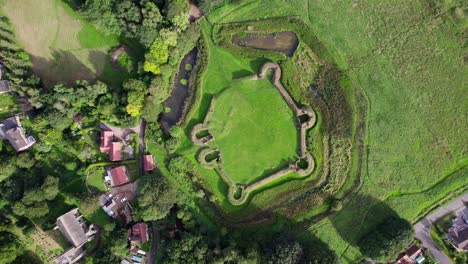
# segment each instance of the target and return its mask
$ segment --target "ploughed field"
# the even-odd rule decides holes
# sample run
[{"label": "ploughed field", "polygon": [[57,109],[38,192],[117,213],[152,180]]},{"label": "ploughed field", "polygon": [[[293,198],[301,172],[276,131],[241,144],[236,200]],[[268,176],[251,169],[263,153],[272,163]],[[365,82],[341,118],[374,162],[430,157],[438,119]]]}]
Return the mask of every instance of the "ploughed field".
[{"label": "ploughed field", "polygon": [[256,81],[245,79],[235,80],[215,98],[214,111],[209,120],[210,131],[215,138],[214,143],[219,149],[223,156],[223,168],[235,183],[248,184],[256,180],[288,165],[289,162],[297,158],[298,144],[298,130],[295,125],[294,114],[268,78]]}]

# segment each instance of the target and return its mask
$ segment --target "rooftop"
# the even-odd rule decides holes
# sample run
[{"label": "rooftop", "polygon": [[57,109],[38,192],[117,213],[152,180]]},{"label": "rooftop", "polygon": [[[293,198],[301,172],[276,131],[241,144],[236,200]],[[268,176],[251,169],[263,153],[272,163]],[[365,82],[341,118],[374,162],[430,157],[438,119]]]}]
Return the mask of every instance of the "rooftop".
[{"label": "rooftop", "polygon": [[149,239],[147,224],[143,223],[138,223],[134,225],[128,230],[128,237],[131,242],[144,243],[146,243]]},{"label": "rooftop", "polygon": [[111,143],[110,152],[110,160],[113,161],[118,161],[122,160],[121,149],[121,143],[119,142],[113,142]]},{"label": "rooftop", "polygon": [[56,221],[57,226],[60,231],[69,242],[75,247],[79,247],[88,241],[94,234],[93,230],[88,227],[85,222],[77,208],[76,208],[57,218],[57,223]]},{"label": "rooftop", "polygon": [[9,83],[7,80],[0,80],[0,94],[10,92],[10,88]]},{"label": "rooftop", "polygon": [[108,172],[110,172],[111,180],[111,186],[117,186],[122,185],[129,182],[129,177],[127,168],[124,166],[120,166],[113,168]]},{"label": "rooftop", "polygon": [[156,166],[155,167],[154,159],[153,155],[144,155],[143,160],[144,158],[144,171],[149,171],[153,170]]},{"label": "rooftop", "polygon": [[111,131],[107,131],[103,130],[105,131],[101,131],[100,144],[100,151],[103,153],[108,153],[110,150],[111,145],[113,138],[113,132]]}]

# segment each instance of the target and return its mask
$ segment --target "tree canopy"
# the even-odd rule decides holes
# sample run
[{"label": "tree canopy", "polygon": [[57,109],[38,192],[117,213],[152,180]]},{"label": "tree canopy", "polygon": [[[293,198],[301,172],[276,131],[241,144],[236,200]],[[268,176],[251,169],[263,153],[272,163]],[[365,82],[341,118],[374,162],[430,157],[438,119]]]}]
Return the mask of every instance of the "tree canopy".
[{"label": "tree canopy", "polygon": [[364,255],[374,260],[383,261],[389,261],[395,258],[401,250],[411,243],[413,236],[413,230],[411,224],[407,221],[396,216],[392,216],[385,219],[382,223],[378,224],[375,228],[361,238],[358,244],[361,251]]}]

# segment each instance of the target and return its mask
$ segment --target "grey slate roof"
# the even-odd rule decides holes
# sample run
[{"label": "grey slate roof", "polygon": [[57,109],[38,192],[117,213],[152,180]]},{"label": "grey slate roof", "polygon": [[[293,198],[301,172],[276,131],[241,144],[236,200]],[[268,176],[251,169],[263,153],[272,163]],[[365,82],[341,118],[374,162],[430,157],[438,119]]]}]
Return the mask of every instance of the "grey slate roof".
[{"label": "grey slate roof", "polygon": [[77,208],[76,208],[57,218],[57,225],[60,231],[69,242],[75,247],[79,247],[88,241],[88,237],[87,234],[88,228]]},{"label": "grey slate roof", "polygon": [[10,92],[10,88],[9,83],[7,80],[0,80],[0,94]]}]

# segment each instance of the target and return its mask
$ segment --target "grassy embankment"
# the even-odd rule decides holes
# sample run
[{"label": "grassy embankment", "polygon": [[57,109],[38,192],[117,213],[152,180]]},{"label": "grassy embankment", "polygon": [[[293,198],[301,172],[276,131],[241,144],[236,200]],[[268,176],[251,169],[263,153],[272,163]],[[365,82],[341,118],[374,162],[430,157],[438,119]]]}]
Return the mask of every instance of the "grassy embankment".
[{"label": "grassy embankment", "polygon": [[[278,1],[249,1],[221,7],[210,13],[209,19],[218,23],[245,21],[278,16],[300,16],[311,28],[328,49],[341,69],[365,92],[370,104],[367,121],[368,134],[367,141],[368,165],[363,168],[364,182],[358,194],[374,197],[377,202],[365,204],[356,196],[344,205],[344,210],[312,227],[310,231],[330,245],[346,264],[358,260],[361,255],[354,242],[385,215],[379,212],[368,215],[369,211],[382,201],[401,216],[409,220],[414,220],[430,206],[456,190],[467,186],[467,145],[460,136],[461,131],[466,131],[466,122],[460,120],[466,107],[464,100],[464,77],[468,73],[463,64],[464,51],[460,33],[464,19],[454,6],[455,0],[440,4],[430,1],[415,1],[411,2],[395,0],[384,2],[367,1],[356,3],[337,3],[330,1],[299,1],[294,5],[286,5]],[[347,230],[340,230],[336,225],[338,219],[345,220],[339,225],[348,226]]]}]

